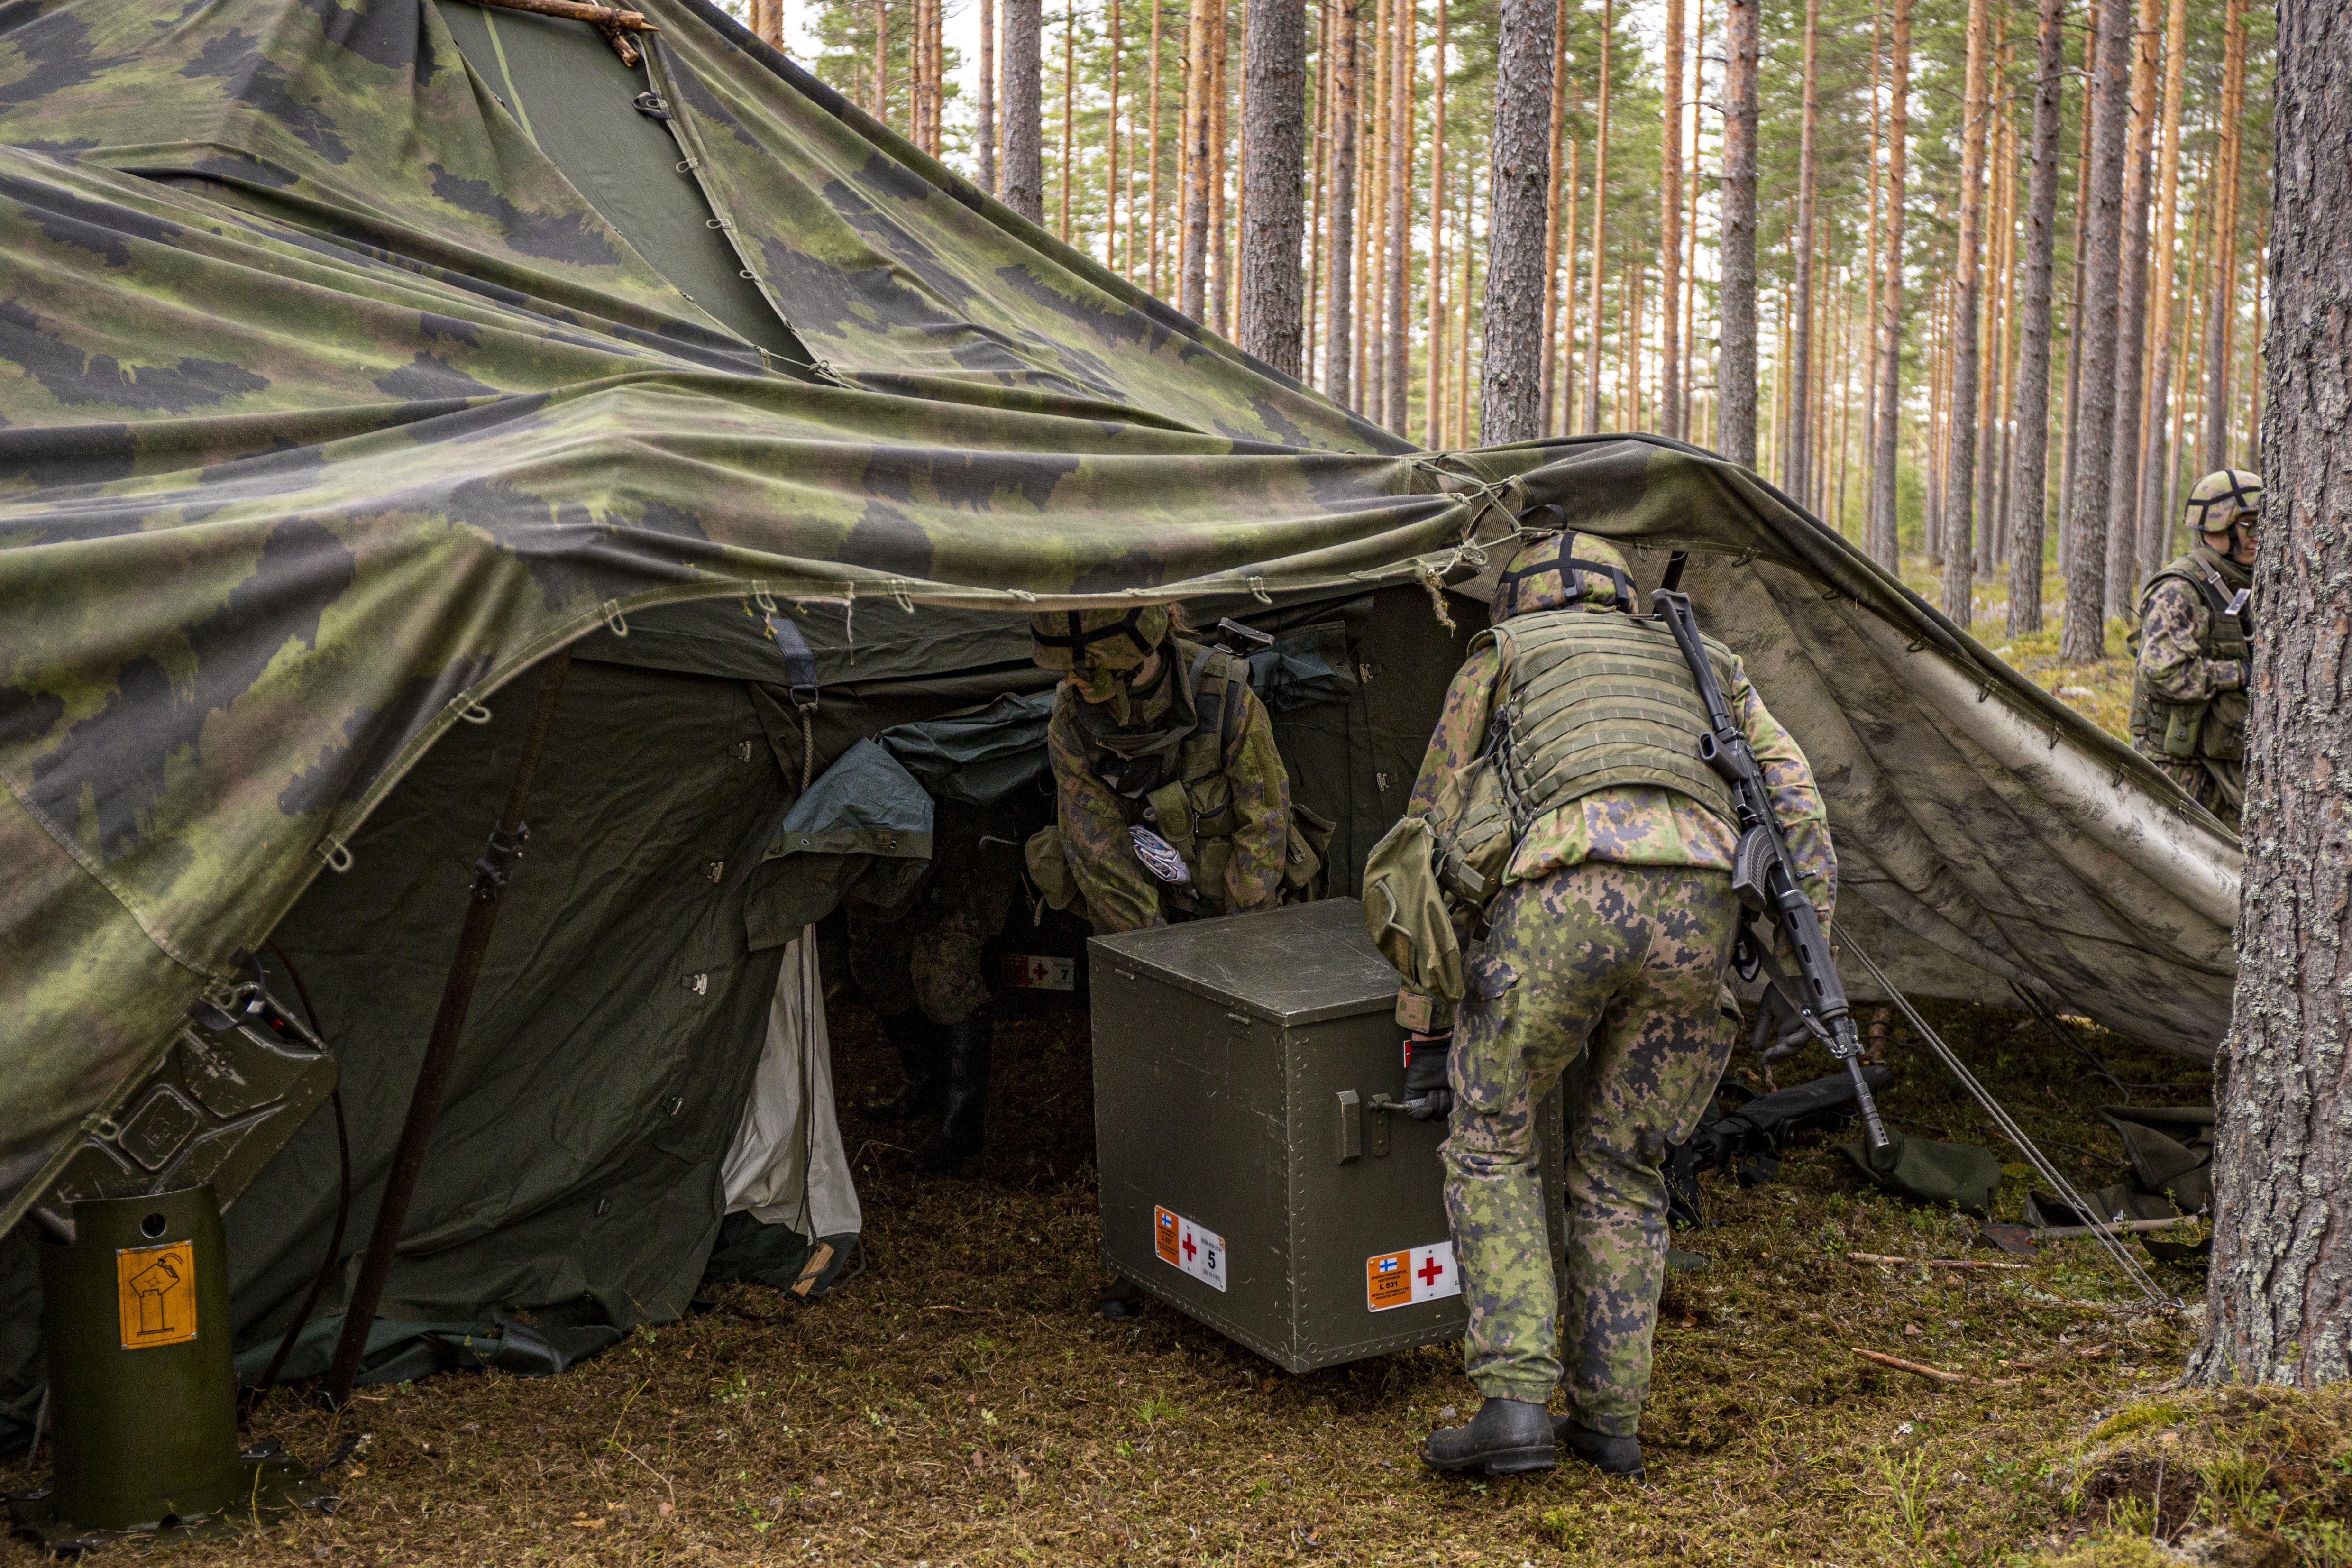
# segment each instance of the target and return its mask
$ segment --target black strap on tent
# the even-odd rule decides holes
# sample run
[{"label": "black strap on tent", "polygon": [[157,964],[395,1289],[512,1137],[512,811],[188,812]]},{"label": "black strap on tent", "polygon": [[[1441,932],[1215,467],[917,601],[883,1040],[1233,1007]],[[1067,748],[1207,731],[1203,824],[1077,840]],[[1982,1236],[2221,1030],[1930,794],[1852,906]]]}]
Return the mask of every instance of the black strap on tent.
[{"label": "black strap on tent", "polygon": [[478,871],[465,921],[387,1178],[372,1235],[349,1303],[324,1393],[331,1405],[341,1407],[350,1397],[444,1095],[511,867],[502,844],[518,855],[530,789],[572,655],[569,646],[549,659],[500,821]]},{"label": "black strap on tent", "polygon": [[803,771],[799,786],[805,793],[813,780],[814,762],[813,717],[820,706],[820,681],[814,655],[796,626],[778,614],[767,615],[765,624],[784,661],[787,685],[792,703],[799,714],[803,739]]}]

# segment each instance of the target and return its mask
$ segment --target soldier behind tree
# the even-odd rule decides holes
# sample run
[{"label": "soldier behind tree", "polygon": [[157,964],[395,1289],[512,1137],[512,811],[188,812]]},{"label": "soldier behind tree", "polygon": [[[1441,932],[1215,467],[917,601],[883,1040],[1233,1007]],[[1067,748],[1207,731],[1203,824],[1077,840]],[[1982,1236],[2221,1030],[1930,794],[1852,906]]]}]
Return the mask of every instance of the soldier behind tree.
[{"label": "soldier behind tree", "polygon": [[[1636,1430],[1648,1385],[1654,1320],[1665,1274],[1667,1194],[1658,1167],[1669,1145],[1690,1135],[1721,1074],[1737,1028],[1724,1011],[1723,976],[1741,913],[1729,876],[1739,835],[1727,790],[1698,756],[1707,716],[1671,632],[1633,616],[1623,559],[1609,545],[1569,533],[1524,545],[1501,578],[1493,619],[1454,679],[1407,809],[1447,842],[1446,802],[1489,745],[1496,747],[1517,832],[1482,913],[1486,935],[1469,949],[1453,1036],[1417,1035],[1414,1056],[1443,1048],[1454,1124],[1443,1149],[1446,1204],[1469,1316],[1465,1360],[1486,1401],[1469,1424],[1432,1433],[1422,1456],[1439,1469],[1496,1472],[1551,1468],[1558,1442],[1612,1476],[1643,1473]],[[1734,654],[1709,640],[1718,681],[1761,767],[1806,891],[1826,917],[1834,893],[1834,861],[1822,805],[1802,751],[1766,710]],[[1580,1058],[1565,1107],[1566,1301],[1557,1301],[1538,1176],[1536,1108]],[[1563,1384],[1568,1413],[1554,1422],[1545,1405]],[[1434,1002],[1407,993],[1399,1012]]]},{"label": "soldier behind tree", "polygon": [[2134,746],[2231,829],[2238,830],[2243,794],[2243,749],[2252,620],[2249,602],[2263,484],[2258,474],[2227,468],[2206,476],[2192,488],[2185,506],[2186,521],[2199,537],[2193,547],[2152,577],[2141,600],[2130,730]]},{"label": "soldier behind tree", "polygon": [[1170,609],[1154,605],[1114,610],[1039,613],[1032,617],[1033,656],[1040,666],[1067,672],[1047,730],[1058,821],[1029,842],[1029,871],[1051,903],[1084,913],[1097,931],[1111,932],[1274,907],[1316,868],[1307,846],[1294,838],[1289,784],[1265,710],[1249,686],[1247,665],[1223,651],[1176,635]]}]

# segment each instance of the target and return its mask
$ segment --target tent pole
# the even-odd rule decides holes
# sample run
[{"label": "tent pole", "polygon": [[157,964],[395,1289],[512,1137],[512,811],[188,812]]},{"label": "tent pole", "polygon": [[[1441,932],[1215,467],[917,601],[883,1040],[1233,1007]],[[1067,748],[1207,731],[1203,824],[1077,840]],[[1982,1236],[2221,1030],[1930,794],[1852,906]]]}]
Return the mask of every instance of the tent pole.
[{"label": "tent pole", "polygon": [[349,1400],[449,1077],[503,892],[529,833],[523,818],[532,782],[572,654],[568,647],[549,658],[500,821],[477,867],[467,910],[362,1263],[349,1303],[326,1387],[328,1404],[338,1407]]}]

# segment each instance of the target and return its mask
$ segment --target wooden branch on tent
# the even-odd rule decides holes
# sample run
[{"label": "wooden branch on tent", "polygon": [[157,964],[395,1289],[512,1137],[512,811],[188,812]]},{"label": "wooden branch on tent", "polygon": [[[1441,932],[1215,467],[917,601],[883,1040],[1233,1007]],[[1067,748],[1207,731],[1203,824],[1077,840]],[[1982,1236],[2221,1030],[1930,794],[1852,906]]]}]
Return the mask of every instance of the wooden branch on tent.
[{"label": "wooden branch on tent", "polygon": [[584,22],[595,27],[612,46],[625,66],[633,68],[640,63],[642,54],[627,35],[631,33],[656,33],[660,30],[643,13],[589,3],[585,0],[468,0],[468,3]]}]

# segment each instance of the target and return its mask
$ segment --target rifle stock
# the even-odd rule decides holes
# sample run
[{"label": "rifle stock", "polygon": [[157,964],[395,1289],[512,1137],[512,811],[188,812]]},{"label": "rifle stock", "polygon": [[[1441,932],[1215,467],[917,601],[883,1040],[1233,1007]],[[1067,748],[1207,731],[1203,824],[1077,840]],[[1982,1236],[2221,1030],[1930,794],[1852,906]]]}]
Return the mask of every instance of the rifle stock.
[{"label": "rifle stock", "polygon": [[[1793,986],[1781,985],[1806,1026],[1848,1070],[1872,1149],[1885,1148],[1889,1141],[1862,1068],[1860,1041],[1818,913],[1802,889],[1759,767],[1708,662],[1687,595],[1661,587],[1652,595],[1654,610],[1665,622],[1690,668],[1707,715],[1710,731],[1700,738],[1699,755],[1729,786],[1743,835],[1734,884],[1751,912],[1770,914],[1790,945],[1796,971]],[[1770,964],[1770,942],[1758,935],[1743,916],[1741,940],[1762,963]]]}]

